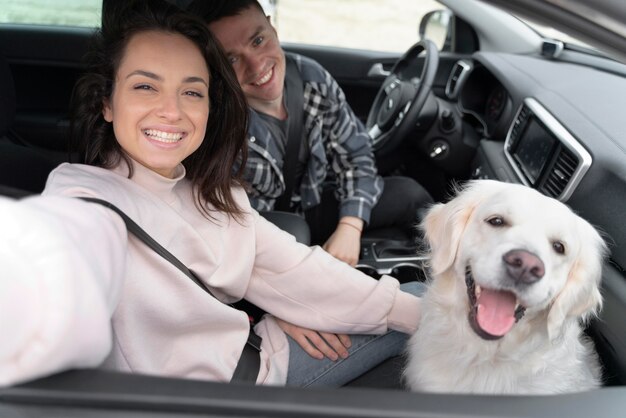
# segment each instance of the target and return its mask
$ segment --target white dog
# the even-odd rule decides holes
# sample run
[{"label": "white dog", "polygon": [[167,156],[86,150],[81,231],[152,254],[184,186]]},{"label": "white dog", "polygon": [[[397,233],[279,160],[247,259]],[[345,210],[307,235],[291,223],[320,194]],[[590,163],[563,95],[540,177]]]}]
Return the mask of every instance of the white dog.
[{"label": "white dog", "polygon": [[597,356],[590,341],[582,335],[581,324],[601,308],[602,301],[599,289],[605,245],[597,231],[563,204],[528,187],[486,180],[472,182],[450,202],[433,206],[422,224],[431,252],[431,282],[423,300],[423,314],[419,330],[409,341],[407,366],[404,376],[409,387],[416,391],[482,393],[545,394],[587,390],[599,386],[601,372]]}]

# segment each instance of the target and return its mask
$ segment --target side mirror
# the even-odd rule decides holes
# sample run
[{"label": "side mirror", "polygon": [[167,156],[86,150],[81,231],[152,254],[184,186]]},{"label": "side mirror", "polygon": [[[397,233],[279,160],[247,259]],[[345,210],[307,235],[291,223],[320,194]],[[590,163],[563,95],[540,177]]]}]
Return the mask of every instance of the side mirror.
[{"label": "side mirror", "polygon": [[452,44],[454,28],[454,17],[451,11],[446,9],[432,11],[424,15],[420,22],[418,32],[420,40],[426,38],[434,42],[440,51],[452,51]]}]

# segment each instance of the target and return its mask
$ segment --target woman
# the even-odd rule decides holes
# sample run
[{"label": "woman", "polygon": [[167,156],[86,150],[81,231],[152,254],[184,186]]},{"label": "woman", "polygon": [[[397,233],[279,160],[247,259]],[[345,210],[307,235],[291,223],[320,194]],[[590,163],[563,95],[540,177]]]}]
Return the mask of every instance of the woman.
[{"label": "woman", "polygon": [[[306,247],[262,218],[251,207],[239,180],[231,177],[231,167],[244,148],[247,110],[245,101],[229,64],[203,23],[177,11],[173,6],[152,2],[135,2],[108,16],[96,38],[89,60],[89,70],[75,88],[73,136],[80,142],[86,164],[63,164],[50,175],[44,194],[101,198],[118,207],[179,259],[211,290],[213,297],[132,235],[128,237],[126,265],[120,298],[113,316],[113,347],[104,367],[143,373],[229,381],[234,374],[249,332],[248,315],[226,304],[245,298],[270,313],[254,329],[263,338],[257,383],[301,385],[342,385],[399,350],[407,337],[389,329],[410,333],[416,329],[419,317],[419,298],[400,290],[396,280],[386,276],[377,282],[317,248]],[[312,359],[282,331],[274,317],[284,318],[300,326],[324,331],[357,334],[385,334],[381,336],[355,336],[348,359],[337,361]],[[102,252],[123,243],[91,235],[93,240],[101,240]],[[94,207],[119,225],[122,221],[105,207]]]}]

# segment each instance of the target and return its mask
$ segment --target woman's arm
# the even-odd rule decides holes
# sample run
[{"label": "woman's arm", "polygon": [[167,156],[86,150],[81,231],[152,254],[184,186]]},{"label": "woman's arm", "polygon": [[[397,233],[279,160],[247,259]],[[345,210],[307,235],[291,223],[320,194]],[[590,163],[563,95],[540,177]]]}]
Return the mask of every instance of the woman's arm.
[{"label": "woman's arm", "polygon": [[54,373],[68,368],[97,366],[105,359],[111,347],[110,317],[117,303],[124,275],[127,233],[122,220],[107,209],[69,197],[35,197],[17,201],[0,197],[0,263],[2,270],[0,277],[0,333],[3,337],[0,343],[0,386],[9,385]]},{"label": "woman's arm", "polygon": [[294,238],[255,213],[256,237],[254,270],[245,298],[274,316],[302,327],[332,333],[360,333],[379,334],[391,329],[406,332],[415,332],[420,316],[420,302],[418,298],[400,290],[398,281],[388,276],[376,280],[336,259],[318,247],[309,248],[296,242]]}]

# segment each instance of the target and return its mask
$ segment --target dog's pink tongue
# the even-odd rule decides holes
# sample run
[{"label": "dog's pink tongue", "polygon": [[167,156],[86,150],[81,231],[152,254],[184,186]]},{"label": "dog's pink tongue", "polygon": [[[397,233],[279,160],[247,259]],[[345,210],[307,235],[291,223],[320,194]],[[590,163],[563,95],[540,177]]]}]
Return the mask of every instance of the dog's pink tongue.
[{"label": "dog's pink tongue", "polygon": [[486,332],[495,336],[503,336],[511,329],[515,322],[515,318],[516,296],[510,292],[482,289],[477,301],[478,306],[477,315],[477,321],[479,326]]}]

